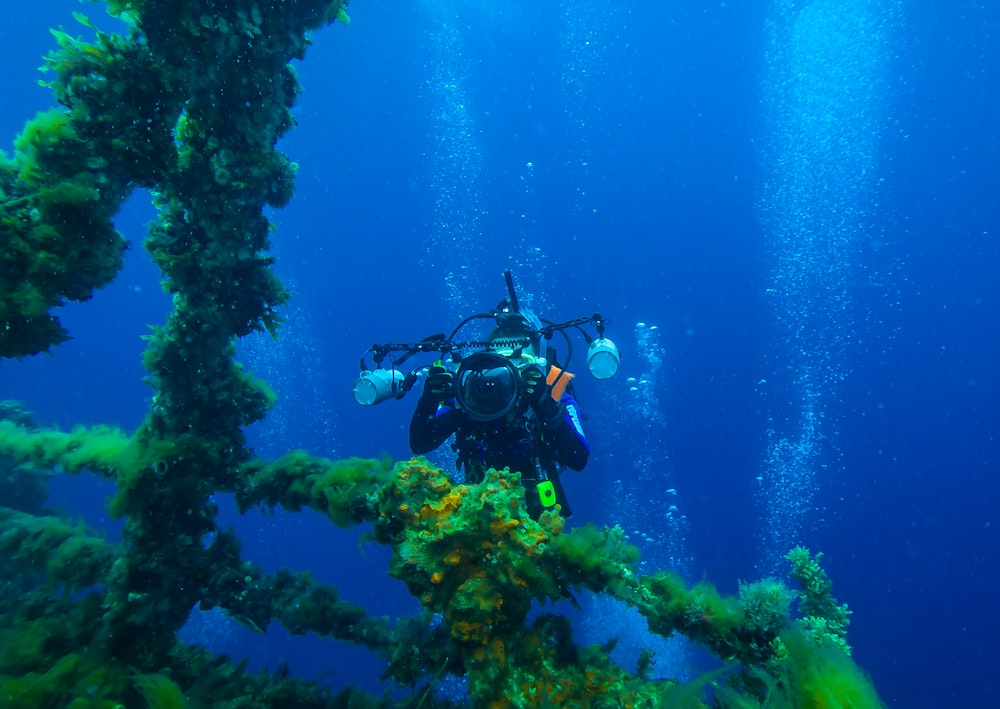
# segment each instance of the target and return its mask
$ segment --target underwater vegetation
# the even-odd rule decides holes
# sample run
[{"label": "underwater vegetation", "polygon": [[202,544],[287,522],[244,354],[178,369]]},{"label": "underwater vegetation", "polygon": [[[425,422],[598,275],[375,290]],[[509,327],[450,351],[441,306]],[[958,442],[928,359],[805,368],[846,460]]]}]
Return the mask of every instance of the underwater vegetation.
[{"label": "underwater vegetation", "polygon": [[[110,221],[133,188],[150,188],[158,214],[145,243],[174,297],[169,320],[150,335],[143,361],[155,396],[144,422],[131,434],[108,426],[44,431],[15,403],[0,404],[0,602],[0,705],[20,707],[455,707],[432,691],[443,674],[466,676],[471,707],[879,707],[876,691],[848,654],[846,608],[835,600],[818,556],[797,548],[788,557],[799,592],[772,578],[741,586],[738,597],[724,597],[707,581],[690,588],[670,570],[640,576],[637,551],[619,530],[588,525],[567,531],[557,511],[529,518],[517,477],[493,470],[479,485],[458,485],[426,461],[326,460],[295,450],[274,461],[261,460],[247,447],[243,429],[266,415],[275,394],[234,360],[235,340],[257,330],[278,334],[287,293],[270,268],[268,206],[281,207],[292,198],[295,166],[273,146],[294,124],[290,111],[300,87],[289,61],[305,57],[310,32],[335,21],[348,22],[343,1],[311,0],[261,3],[250,0],[108,0],[106,8],[129,28],[125,35],[103,33],[88,17],[76,16],[93,41],[53,30],[58,47],[45,60],[58,106],[33,118],[0,163],[0,357],[23,357],[50,350],[69,336],[52,311],[69,300],[86,300],[119,270],[126,243]],[[418,617],[378,619],[305,573],[269,572],[241,558],[239,538],[218,526],[215,493],[232,493],[243,511],[261,506],[317,510],[339,527],[368,526],[373,540],[392,549],[388,574],[403,581],[425,610]],[[338,692],[279,673],[249,674],[243,666],[181,642],[176,634],[194,608],[221,608],[248,627],[264,632],[271,623],[366,647],[385,660],[385,679],[401,691],[379,698],[349,687]],[[688,684],[648,677],[649,655],[633,669],[614,664],[604,646],[577,646],[569,620],[553,612],[531,615],[539,605],[573,600],[581,589],[614,597],[638,610],[661,636],[679,632],[717,654],[724,666]],[[104,476],[117,486],[108,510],[125,524],[120,544],[44,508],[49,477],[83,472]]]}]

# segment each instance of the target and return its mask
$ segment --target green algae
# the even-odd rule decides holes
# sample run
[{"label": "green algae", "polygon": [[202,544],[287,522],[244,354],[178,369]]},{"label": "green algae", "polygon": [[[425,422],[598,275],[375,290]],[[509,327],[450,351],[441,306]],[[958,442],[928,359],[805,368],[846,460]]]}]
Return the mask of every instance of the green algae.
[{"label": "green algae", "polygon": [[181,689],[171,678],[159,673],[137,674],[133,679],[133,683],[146,702],[149,709],[185,709],[187,702]]}]

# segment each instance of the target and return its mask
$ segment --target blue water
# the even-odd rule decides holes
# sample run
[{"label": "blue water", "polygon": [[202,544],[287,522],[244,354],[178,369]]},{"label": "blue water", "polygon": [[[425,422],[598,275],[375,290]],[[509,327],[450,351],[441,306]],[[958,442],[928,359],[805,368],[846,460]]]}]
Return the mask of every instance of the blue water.
[{"label": "blue water", "polygon": [[[491,308],[504,294],[501,270],[511,267],[524,300],[554,321],[601,311],[623,353],[623,372],[609,383],[588,379],[581,358],[573,362],[593,453],[588,469],[565,479],[578,521],[620,524],[643,551],[646,569],[674,566],[695,582],[705,576],[732,594],[738,582],[782,571],[780,556],[794,543],[823,550],[836,595],[854,610],[849,637],[857,659],[893,708],[997,705],[997,512],[1000,274],[1000,138],[1000,4],[849,0],[718,2],[415,2],[408,7],[354,0],[351,25],[322,30],[299,72],[305,91],[295,111],[299,125],[280,145],[300,166],[296,199],[274,216],[277,268],[294,293],[283,338],[242,342],[241,358],[273,384],[282,398],[272,415],[249,432],[253,446],[267,457],[298,446],[326,456],[407,456],[405,427],[415,397],[362,410],[350,398],[359,355],[372,343],[408,341],[451,328],[461,316]],[[163,323],[169,304],[141,244],[152,210],[147,196],[137,194],[117,219],[132,248],[117,282],[60,315],[75,338],[47,356],[0,364],[0,397],[23,399],[44,425],[111,423],[131,430],[141,421],[150,400],[139,360],[147,324]],[[245,556],[268,567],[306,568],[376,614],[403,614],[417,607],[399,583],[385,578],[386,552],[332,527],[314,514],[238,516],[223,498],[224,517],[241,531]],[[52,101],[36,83],[41,55],[55,45],[47,26],[77,30],[70,11],[84,9],[109,28],[98,7],[55,1],[8,4],[0,31],[0,133],[8,150],[23,122]],[[271,629],[266,642],[215,613],[193,617],[184,637],[272,668],[285,658],[298,676],[378,687],[379,663],[365,652]],[[599,641],[620,632],[622,660],[653,642],[635,616],[600,599],[584,599],[580,638]],[[109,489],[90,477],[55,482],[54,501],[115,533],[102,508]],[[659,642],[657,672],[683,674],[698,651],[675,641]]]}]

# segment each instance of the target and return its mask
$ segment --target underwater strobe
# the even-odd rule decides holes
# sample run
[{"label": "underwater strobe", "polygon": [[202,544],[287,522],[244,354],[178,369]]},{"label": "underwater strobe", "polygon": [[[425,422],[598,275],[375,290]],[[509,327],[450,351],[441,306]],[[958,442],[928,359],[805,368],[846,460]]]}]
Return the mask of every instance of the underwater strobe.
[{"label": "underwater strobe", "polygon": [[406,376],[400,370],[379,368],[371,371],[363,371],[354,384],[353,394],[356,401],[361,405],[368,406],[380,403],[390,398],[401,398],[403,392],[401,388]]},{"label": "underwater strobe", "polygon": [[[390,399],[400,399],[413,387],[421,373],[432,365],[423,365],[405,372],[402,365],[418,353],[437,353],[435,366],[444,366],[455,375],[455,388],[449,400],[477,420],[488,420],[505,414],[516,407],[521,396],[519,373],[528,366],[537,366],[547,373],[556,372],[553,390],[565,374],[572,356],[572,343],[566,332],[575,328],[588,344],[587,365],[589,373],[598,380],[606,380],[615,376],[619,370],[621,357],[618,347],[604,334],[608,321],[598,314],[555,323],[539,318],[528,309],[520,308],[510,270],[503,273],[508,294],[491,312],[474,314],[462,320],[447,337],[442,333],[429,336],[415,343],[372,345],[360,359],[360,374],[353,386],[354,401],[363,406],[371,406]],[[476,319],[493,319],[496,324],[487,340],[456,341],[455,337],[464,326]],[[551,341],[556,332],[563,336],[566,346],[566,360],[560,360]],[[583,328],[590,324],[596,331],[596,338]],[[374,367],[370,368],[366,360],[370,357]]]}]

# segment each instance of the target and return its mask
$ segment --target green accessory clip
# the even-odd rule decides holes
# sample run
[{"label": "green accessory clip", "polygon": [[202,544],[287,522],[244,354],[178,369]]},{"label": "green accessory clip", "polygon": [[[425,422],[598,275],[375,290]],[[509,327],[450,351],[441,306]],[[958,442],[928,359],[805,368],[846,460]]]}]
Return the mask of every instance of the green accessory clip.
[{"label": "green accessory clip", "polygon": [[555,489],[553,483],[549,480],[538,482],[536,488],[541,503],[544,508],[552,508],[557,502]]}]

